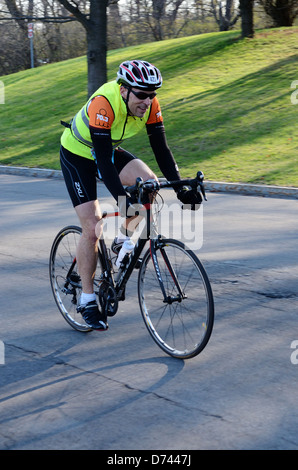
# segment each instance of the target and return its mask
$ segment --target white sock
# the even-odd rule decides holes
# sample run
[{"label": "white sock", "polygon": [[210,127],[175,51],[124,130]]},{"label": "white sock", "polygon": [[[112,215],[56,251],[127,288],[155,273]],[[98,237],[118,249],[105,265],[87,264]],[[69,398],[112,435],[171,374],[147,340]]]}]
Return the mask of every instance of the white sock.
[{"label": "white sock", "polygon": [[83,306],[87,304],[87,303],[91,301],[96,300],[96,296],[95,293],[89,294],[83,293],[82,291],[80,299],[80,305]]},{"label": "white sock", "polygon": [[121,233],[123,232],[119,232],[119,233],[116,240],[117,240],[117,243],[121,243],[128,239],[129,239],[131,238],[125,235]]}]

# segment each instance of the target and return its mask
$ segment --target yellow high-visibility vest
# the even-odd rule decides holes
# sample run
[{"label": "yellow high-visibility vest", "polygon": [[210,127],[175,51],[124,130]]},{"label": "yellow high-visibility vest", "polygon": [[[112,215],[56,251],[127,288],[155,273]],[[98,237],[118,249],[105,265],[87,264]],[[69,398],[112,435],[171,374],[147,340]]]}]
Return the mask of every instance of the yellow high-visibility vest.
[{"label": "yellow high-visibility vest", "polygon": [[91,150],[93,146],[89,128],[89,118],[87,110],[90,102],[95,96],[103,96],[107,99],[113,110],[114,114],[114,120],[111,127],[111,133],[112,143],[114,148],[121,144],[125,140],[137,134],[145,125],[149,117],[150,111],[150,106],[147,110],[143,118],[128,115],[126,106],[120,93],[120,87],[115,80],[101,86],[90,98],[87,102],[75,116],[71,122],[70,128],[66,128],[61,137],[61,144],[68,150],[77,155],[92,159]]}]

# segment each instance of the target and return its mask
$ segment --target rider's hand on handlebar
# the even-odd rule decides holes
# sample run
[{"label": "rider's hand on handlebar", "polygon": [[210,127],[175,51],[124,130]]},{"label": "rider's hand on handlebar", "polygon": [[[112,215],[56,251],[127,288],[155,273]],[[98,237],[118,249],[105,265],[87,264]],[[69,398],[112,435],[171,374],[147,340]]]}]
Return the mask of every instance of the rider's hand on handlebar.
[{"label": "rider's hand on handlebar", "polygon": [[177,192],[177,198],[185,205],[190,205],[190,207],[181,207],[184,209],[198,210],[202,201],[202,198],[200,193],[189,186],[182,186]]}]

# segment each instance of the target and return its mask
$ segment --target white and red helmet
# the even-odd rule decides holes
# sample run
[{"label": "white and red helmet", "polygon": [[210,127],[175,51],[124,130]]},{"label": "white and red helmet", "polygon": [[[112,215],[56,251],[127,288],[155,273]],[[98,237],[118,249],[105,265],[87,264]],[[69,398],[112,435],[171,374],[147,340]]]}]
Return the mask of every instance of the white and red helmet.
[{"label": "white and red helmet", "polygon": [[122,84],[128,86],[150,91],[158,89],[162,86],[162,77],[160,71],[153,65],[148,62],[139,60],[134,60],[130,61],[126,61],[120,64],[119,69],[117,75],[117,83]]}]

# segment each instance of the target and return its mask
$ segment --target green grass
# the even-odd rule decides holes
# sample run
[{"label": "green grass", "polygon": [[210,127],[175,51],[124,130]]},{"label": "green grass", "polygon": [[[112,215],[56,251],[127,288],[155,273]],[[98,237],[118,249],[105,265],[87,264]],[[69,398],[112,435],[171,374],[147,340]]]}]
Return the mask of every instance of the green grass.
[{"label": "green grass", "polygon": [[[291,83],[298,78],[298,28],[285,28],[259,31],[253,40],[239,40],[239,32],[213,33],[147,44],[110,51],[108,55],[108,80],[115,78],[119,63],[128,58],[144,58],[156,64],[162,71],[164,84],[159,94],[169,143],[183,176],[192,176],[198,168],[203,170],[208,180],[272,184],[298,187],[298,144],[297,119],[298,105],[291,104]],[[1,164],[59,169],[59,140],[63,130],[59,119],[69,120],[85,102],[87,85],[86,57],[65,61],[2,77],[5,88],[5,104],[0,105]],[[141,157],[158,172],[145,132],[127,142],[124,146]]]}]

